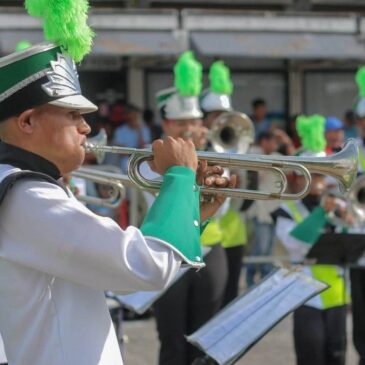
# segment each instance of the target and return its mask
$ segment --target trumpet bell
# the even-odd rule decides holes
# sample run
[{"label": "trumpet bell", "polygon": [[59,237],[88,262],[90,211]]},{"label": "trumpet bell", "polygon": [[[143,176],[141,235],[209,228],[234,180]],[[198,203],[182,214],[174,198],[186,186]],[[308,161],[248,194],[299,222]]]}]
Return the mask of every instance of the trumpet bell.
[{"label": "trumpet bell", "polygon": [[215,152],[222,153],[239,153],[243,154],[246,153],[250,145],[254,142],[255,133],[253,124],[250,118],[246,114],[237,112],[225,112],[215,119],[212,125],[209,139]]},{"label": "trumpet bell", "polygon": [[[337,180],[341,193],[348,193],[352,188],[357,176],[358,160],[358,143],[353,139],[348,139],[343,149],[335,154],[325,157],[311,157],[275,156],[275,160],[285,162],[294,162],[307,168],[310,172],[322,175],[331,176]],[[265,157],[265,159],[269,159],[271,157]]]}]

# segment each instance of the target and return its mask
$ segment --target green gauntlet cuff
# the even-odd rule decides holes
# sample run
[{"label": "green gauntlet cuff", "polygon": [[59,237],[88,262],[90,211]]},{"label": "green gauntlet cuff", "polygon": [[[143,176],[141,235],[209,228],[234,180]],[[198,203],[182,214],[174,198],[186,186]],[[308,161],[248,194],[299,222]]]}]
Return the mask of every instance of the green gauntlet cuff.
[{"label": "green gauntlet cuff", "polygon": [[173,166],[163,175],[163,182],[159,194],[151,208],[147,214],[141,228],[142,233],[146,236],[154,237],[164,241],[166,245],[170,246],[185,262],[191,266],[198,268],[204,267],[200,244],[200,219],[199,194],[200,190],[195,181],[196,177],[194,172],[190,168],[179,166]]},{"label": "green gauntlet cuff", "polygon": [[326,214],[323,208],[317,207],[300,223],[290,232],[290,235],[295,238],[308,244],[312,244],[316,242],[321,234],[322,233],[322,229],[326,223]]}]

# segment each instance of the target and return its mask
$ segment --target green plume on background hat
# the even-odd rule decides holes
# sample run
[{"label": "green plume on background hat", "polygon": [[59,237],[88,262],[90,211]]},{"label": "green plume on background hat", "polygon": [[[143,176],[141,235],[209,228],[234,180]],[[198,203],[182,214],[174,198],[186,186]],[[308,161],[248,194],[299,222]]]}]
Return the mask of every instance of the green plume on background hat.
[{"label": "green plume on background hat", "polygon": [[230,72],[229,68],[225,65],[223,61],[215,61],[210,68],[209,74],[210,86],[210,91],[219,94],[231,95],[233,91],[233,84],[230,78]]},{"label": "green plume on background hat", "polygon": [[175,86],[181,96],[197,96],[201,93],[202,87],[202,65],[195,59],[192,51],[186,51],[179,57],[178,61],[174,67],[175,81]]},{"label": "green plume on background hat", "polygon": [[75,62],[80,62],[86,54],[90,53],[93,39],[94,33],[87,24],[87,15],[89,7],[87,0],[26,0],[25,5],[30,15],[43,18],[43,26],[46,39],[59,45],[73,58]]},{"label": "green plume on background hat", "polygon": [[365,66],[363,66],[359,68],[356,74],[355,79],[359,89],[359,93],[360,97],[365,97]]},{"label": "green plume on background hat", "polygon": [[319,115],[315,115],[309,116],[301,115],[296,118],[296,128],[302,144],[302,148],[309,151],[316,152],[320,152],[324,150],[326,145],[326,142],[324,134],[325,130],[325,117]]}]

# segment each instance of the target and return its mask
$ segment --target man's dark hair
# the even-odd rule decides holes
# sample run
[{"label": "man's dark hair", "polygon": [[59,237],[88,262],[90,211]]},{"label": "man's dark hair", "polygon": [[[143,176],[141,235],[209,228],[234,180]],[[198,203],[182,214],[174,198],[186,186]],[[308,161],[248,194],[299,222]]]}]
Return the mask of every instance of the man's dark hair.
[{"label": "man's dark hair", "polygon": [[266,102],[265,100],[261,98],[257,98],[252,101],[252,107],[255,109],[260,106],[266,106]]},{"label": "man's dark hair", "polygon": [[260,132],[257,139],[258,143],[260,143],[264,140],[269,140],[275,138],[275,136],[273,132],[269,131],[262,131],[264,132]]}]

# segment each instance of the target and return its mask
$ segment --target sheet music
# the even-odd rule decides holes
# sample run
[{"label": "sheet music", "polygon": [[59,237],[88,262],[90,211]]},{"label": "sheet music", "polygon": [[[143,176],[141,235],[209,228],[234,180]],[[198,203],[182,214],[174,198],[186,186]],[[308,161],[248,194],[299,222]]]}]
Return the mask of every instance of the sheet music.
[{"label": "sheet music", "polygon": [[220,312],[209,322],[187,338],[191,342],[217,361],[221,365],[227,365],[232,364],[237,360],[257,341],[276,324],[292,311],[315,295],[324,290],[327,286],[299,272],[294,272],[284,269],[279,269],[269,277],[252,289],[238,298]]}]

